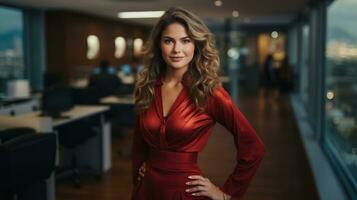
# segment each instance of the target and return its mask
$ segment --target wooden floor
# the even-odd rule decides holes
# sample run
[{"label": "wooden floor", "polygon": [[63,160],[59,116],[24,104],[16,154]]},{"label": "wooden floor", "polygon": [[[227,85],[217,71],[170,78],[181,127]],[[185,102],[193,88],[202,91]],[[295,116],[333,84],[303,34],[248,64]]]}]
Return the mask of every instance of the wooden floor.
[{"label": "wooden floor", "polygon": [[[267,147],[267,153],[246,195],[246,200],[318,200],[318,198],[311,174],[298,132],[292,109],[287,96],[265,91],[260,91],[259,94],[241,95],[239,107],[255,128]],[[65,181],[57,182],[56,191],[57,200],[85,200],[89,199],[108,200],[126,200],[130,199],[131,186],[131,174],[130,147],[132,130],[127,128],[124,132],[124,137],[120,139],[113,132],[113,149],[112,160],[113,164],[112,168],[100,181],[92,177],[84,177],[81,188],[74,188],[70,183]],[[228,175],[231,173],[234,166],[235,149],[231,135],[222,126],[217,125],[214,129],[208,144],[204,151],[200,154],[199,163],[205,174],[213,182],[219,185],[223,184]]]}]

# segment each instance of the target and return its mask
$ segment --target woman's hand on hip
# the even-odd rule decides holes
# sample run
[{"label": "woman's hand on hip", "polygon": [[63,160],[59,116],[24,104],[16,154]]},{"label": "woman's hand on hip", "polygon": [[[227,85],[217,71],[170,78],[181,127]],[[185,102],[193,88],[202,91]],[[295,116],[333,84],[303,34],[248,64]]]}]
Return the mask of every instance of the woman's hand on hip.
[{"label": "woman's hand on hip", "polygon": [[139,182],[145,175],[146,169],[146,164],[144,161],[143,163],[139,169],[138,174],[138,178],[137,178]]},{"label": "woman's hand on hip", "polygon": [[216,186],[207,178],[198,175],[194,175],[187,177],[192,180],[186,183],[186,184],[193,187],[186,189],[186,192],[191,193],[191,195],[196,196],[204,196],[208,197],[213,200],[229,200],[232,198],[231,197],[223,192]]}]

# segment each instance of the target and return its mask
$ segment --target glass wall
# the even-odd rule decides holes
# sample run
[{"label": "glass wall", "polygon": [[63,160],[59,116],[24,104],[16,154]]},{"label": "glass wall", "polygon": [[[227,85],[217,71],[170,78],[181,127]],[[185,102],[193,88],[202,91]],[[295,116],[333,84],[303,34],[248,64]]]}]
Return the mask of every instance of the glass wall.
[{"label": "glass wall", "polygon": [[309,81],[308,77],[309,67],[309,50],[310,38],[309,36],[310,32],[310,28],[308,23],[302,25],[301,46],[300,53],[301,57],[300,80],[300,90],[301,98],[306,107],[308,101],[308,89]]},{"label": "glass wall", "polygon": [[355,198],[357,187],[357,21],[351,19],[357,19],[357,0],[336,0],[328,7],[327,14],[326,58],[326,77],[325,82],[326,86],[326,99],[325,134],[324,141],[336,165],[343,176],[349,193]]},{"label": "glass wall", "polygon": [[0,6],[0,69],[0,97],[3,97],[6,93],[6,84],[8,80],[16,79],[20,78],[24,78],[25,75],[23,46],[23,20],[22,11],[6,7]]}]

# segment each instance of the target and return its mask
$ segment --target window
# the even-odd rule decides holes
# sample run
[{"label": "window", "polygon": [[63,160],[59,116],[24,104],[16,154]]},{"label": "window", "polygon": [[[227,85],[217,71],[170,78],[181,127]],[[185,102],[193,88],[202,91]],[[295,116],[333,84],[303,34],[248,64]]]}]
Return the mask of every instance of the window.
[{"label": "window", "polygon": [[23,49],[23,15],[21,10],[14,9],[6,7],[0,6],[0,69],[0,97],[6,96],[6,86],[8,81],[15,79],[20,79],[25,77],[24,56]]},{"label": "window", "polygon": [[357,24],[355,20],[350,19],[357,19],[357,14],[355,11],[357,8],[357,1],[353,0],[336,0],[328,7],[327,14],[326,61],[326,87],[325,96],[326,100],[325,132],[324,142],[341,174],[343,175],[348,190],[352,196],[356,195],[357,187]]},{"label": "window", "polygon": [[301,49],[301,62],[300,81],[300,90],[301,98],[306,107],[308,101],[308,96],[309,76],[308,72],[309,72],[309,47],[310,38],[309,37],[310,32],[310,28],[308,24],[304,24],[302,27],[302,45],[300,51]]}]

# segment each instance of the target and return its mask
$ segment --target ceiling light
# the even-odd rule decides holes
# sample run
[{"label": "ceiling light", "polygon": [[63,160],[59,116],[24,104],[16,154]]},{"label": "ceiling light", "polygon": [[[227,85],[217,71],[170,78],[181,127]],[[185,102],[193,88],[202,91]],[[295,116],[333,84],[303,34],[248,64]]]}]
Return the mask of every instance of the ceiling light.
[{"label": "ceiling light", "polygon": [[214,2],[215,6],[219,6],[217,7],[222,6],[223,2],[221,0],[217,0]]},{"label": "ceiling light", "polygon": [[236,48],[230,48],[227,53],[228,55],[231,59],[236,60],[240,57],[239,50]]},{"label": "ceiling light", "polygon": [[326,95],[327,99],[329,100],[333,100],[335,95],[334,96],[334,92],[332,91],[328,91]]},{"label": "ceiling light", "polygon": [[164,13],[166,11],[141,11],[137,12],[119,12],[118,15],[119,18],[157,18],[161,17]]},{"label": "ceiling light", "polygon": [[275,39],[279,37],[277,36],[279,36],[277,31],[273,31],[271,34],[271,37]]},{"label": "ceiling light", "polygon": [[232,13],[232,16],[236,18],[239,17],[239,12],[236,10],[235,9]]}]

